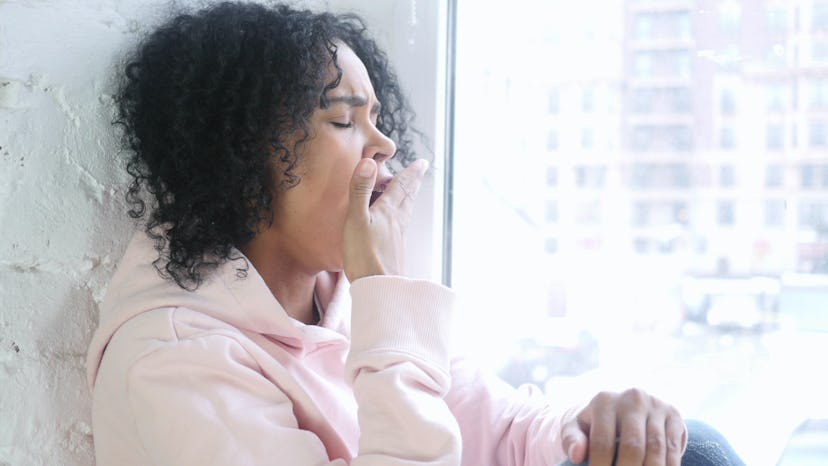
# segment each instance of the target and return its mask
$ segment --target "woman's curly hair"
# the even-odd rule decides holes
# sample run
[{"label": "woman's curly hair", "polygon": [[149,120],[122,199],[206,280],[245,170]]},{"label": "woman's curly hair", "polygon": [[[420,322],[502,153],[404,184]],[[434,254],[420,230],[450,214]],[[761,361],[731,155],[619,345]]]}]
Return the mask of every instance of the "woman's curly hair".
[{"label": "woman's curly hair", "polygon": [[[195,290],[210,271],[227,260],[243,260],[237,271],[243,277],[249,264],[233,252],[253,239],[262,222],[272,222],[272,197],[301,181],[295,172],[300,145],[310,138],[308,122],[313,110],[326,104],[326,92],[337,86],[342,74],[336,62],[336,40],[347,44],[364,63],[381,105],[376,127],[397,142],[396,162],[405,165],[412,159],[409,124],[414,118],[386,56],[367,34],[364,22],[355,15],[340,15],[227,1],[193,13],[180,14],[155,30],[128,57],[116,97],[118,116],[115,122],[122,130],[124,148],[129,154],[127,170],[132,179],[127,194],[130,217],[145,218],[145,230],[156,242],[159,257],[154,263],[160,274],[186,289]],[[331,59],[339,72],[334,80],[325,81]]]}]

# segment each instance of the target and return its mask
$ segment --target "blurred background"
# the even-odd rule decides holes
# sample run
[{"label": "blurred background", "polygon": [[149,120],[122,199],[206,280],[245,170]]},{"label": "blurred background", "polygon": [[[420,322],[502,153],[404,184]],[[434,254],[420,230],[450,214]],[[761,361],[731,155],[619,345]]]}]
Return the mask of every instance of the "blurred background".
[{"label": "blurred background", "polygon": [[562,405],[605,388],[642,387],[679,407],[685,416],[705,420],[723,431],[749,465],[828,465],[828,383],[825,376],[828,353],[828,0],[610,0],[573,2],[516,0],[506,7],[485,2],[456,2],[454,145],[451,229],[450,282],[467,305],[458,328],[464,344],[511,384],[536,383]]}]

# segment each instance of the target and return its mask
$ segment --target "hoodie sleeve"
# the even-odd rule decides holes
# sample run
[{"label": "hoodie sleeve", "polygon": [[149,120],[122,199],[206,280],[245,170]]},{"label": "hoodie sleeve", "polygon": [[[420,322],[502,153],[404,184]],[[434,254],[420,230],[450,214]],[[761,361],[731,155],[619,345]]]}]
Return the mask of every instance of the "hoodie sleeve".
[{"label": "hoodie sleeve", "polygon": [[453,294],[449,289],[433,283],[399,277],[376,276],[358,279],[351,285],[352,305],[351,348],[345,370],[352,382],[359,409],[360,438],[358,455],[352,465],[460,465],[461,445],[459,426],[443,398],[450,387],[448,340]]},{"label": "hoodie sleeve", "polygon": [[452,293],[438,286],[399,278],[358,279],[351,288],[354,309],[352,346],[346,362],[346,375],[352,384],[357,402],[360,433],[358,453],[355,458],[330,460],[324,444],[313,432],[299,428],[290,398],[262,374],[255,360],[240,343],[231,337],[212,334],[164,345],[139,359],[128,371],[128,395],[139,438],[152,463],[159,465],[249,466],[276,465],[306,466],[335,465],[372,466],[460,465],[460,442],[459,427],[443,398],[449,388],[450,380],[447,347],[448,313],[451,307]]},{"label": "hoodie sleeve", "polygon": [[464,359],[454,359],[452,363],[452,388],[445,398],[459,423],[464,442],[462,465],[467,466],[495,465],[510,466],[556,466],[565,459],[561,441],[562,421],[572,415],[578,408],[572,408],[562,413],[554,413],[545,397],[536,386],[526,385],[517,390],[495,376],[484,373]]}]

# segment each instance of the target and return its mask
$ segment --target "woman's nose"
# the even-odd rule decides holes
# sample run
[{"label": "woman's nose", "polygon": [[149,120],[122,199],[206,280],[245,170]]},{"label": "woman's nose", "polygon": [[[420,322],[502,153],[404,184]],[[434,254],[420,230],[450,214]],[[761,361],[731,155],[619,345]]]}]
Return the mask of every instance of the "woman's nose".
[{"label": "woman's nose", "polygon": [[378,129],[374,127],[372,130],[371,140],[367,146],[366,144],[366,151],[362,156],[373,158],[378,164],[383,162],[394,156],[396,152],[396,145],[393,140],[392,140]]}]

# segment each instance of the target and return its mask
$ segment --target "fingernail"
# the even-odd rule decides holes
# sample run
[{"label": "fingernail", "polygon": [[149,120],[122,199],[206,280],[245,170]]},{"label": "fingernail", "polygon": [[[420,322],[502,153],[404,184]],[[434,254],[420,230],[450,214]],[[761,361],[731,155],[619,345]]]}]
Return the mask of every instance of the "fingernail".
[{"label": "fingernail", "polygon": [[361,162],[358,174],[362,177],[367,178],[372,176],[374,168],[372,163],[367,160]]}]

